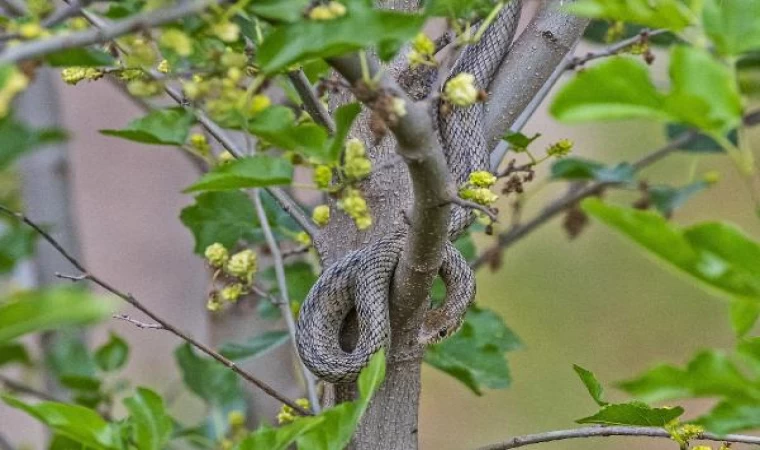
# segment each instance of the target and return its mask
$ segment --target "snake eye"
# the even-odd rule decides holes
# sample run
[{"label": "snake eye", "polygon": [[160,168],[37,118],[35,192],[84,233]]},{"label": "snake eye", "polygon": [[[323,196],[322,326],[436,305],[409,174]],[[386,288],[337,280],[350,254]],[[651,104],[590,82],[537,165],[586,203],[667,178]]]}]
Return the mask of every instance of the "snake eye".
[{"label": "snake eye", "polygon": [[448,332],[448,329],[445,327],[443,327],[443,328],[439,330],[438,335],[441,338],[447,337],[446,336]]}]

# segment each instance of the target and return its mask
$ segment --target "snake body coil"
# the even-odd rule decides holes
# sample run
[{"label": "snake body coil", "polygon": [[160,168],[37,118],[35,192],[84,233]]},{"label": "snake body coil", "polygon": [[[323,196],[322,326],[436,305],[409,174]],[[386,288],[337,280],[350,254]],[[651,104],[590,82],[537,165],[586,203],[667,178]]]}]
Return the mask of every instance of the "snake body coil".
[{"label": "snake body coil", "polygon": [[[325,270],[310,291],[301,308],[296,327],[296,344],[304,364],[318,377],[333,383],[353,381],[375,352],[390,341],[389,303],[392,277],[406,241],[405,230],[398,230],[361,249],[351,252]],[[480,103],[466,108],[456,108],[446,115],[439,113],[439,108],[434,108],[439,135],[450,171],[457,186],[466,182],[470,173],[479,170],[488,170],[489,154],[484,132],[484,106]],[[451,243],[447,241],[443,251],[442,265],[439,272],[446,286],[446,297],[442,306],[427,312],[418,336],[420,344],[428,344],[443,339],[458,328],[465,312],[475,295],[475,278],[466,261]],[[451,76],[466,71],[474,76],[478,87],[486,89],[504,57],[515,32],[521,7],[521,0],[511,0],[500,12],[478,43],[466,47],[452,69]],[[355,308],[359,326],[357,343],[352,352],[346,352],[341,347],[339,337],[342,326],[347,316]],[[456,239],[472,222],[474,216],[470,210],[454,205],[452,209],[449,230],[450,240]]]}]

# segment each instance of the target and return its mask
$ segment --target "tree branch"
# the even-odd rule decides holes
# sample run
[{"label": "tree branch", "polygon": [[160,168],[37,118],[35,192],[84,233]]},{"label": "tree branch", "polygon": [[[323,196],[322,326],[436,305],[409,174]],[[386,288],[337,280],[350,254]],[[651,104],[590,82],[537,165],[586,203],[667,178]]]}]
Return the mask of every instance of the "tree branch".
[{"label": "tree branch", "polygon": [[293,84],[303,103],[304,108],[309,115],[313,118],[315,122],[325,127],[330,134],[334,134],[336,129],[335,124],[328,112],[314,91],[311,84],[301,68],[297,70],[288,72],[288,77]]},{"label": "tree branch", "polygon": [[265,383],[239,367],[235,363],[209,347],[193,338],[164,319],[159,316],[140,302],[132,295],[119,290],[90,272],[49,234],[33,221],[23,214],[15,212],[0,204],[0,212],[23,222],[32,228],[51,245],[68,261],[78,270],[82,273],[80,277],[67,277],[73,281],[84,280],[91,281],[111,293],[122,299],[149,317],[163,328],[224,365],[275,399],[291,407],[300,414],[305,415],[311,414],[275,390]]},{"label": "tree branch", "polygon": [[5,49],[0,55],[0,64],[10,64],[36,58],[67,49],[105,42],[126,34],[144,29],[162,25],[191,15],[198,14],[213,4],[220,3],[225,0],[193,0],[195,1],[180,2],[173,6],[144,13],[119,21],[111,23],[107,28],[95,28],[79,32],[61,35],[29,42]]},{"label": "tree branch", "polygon": [[490,148],[494,148],[498,142],[501,135],[508,130],[520,113],[530,104],[536,93],[540,91],[548,79],[576,44],[588,23],[588,19],[570,15],[559,8],[560,0],[546,1],[525,30],[514,43],[509,53],[501,65],[489,88],[489,98],[486,104],[486,135]]},{"label": "tree branch", "polygon": [[316,379],[310,371],[306,368],[298,355],[297,349],[295,345],[296,340],[295,335],[295,323],[290,303],[290,299],[288,291],[283,258],[276,240],[273,233],[260,196],[260,192],[257,188],[252,191],[252,196],[257,215],[268,247],[272,256],[278,288],[280,292],[281,301],[279,305],[282,314],[285,319],[287,327],[300,369],[303,375],[307,393],[312,408],[315,412],[319,412],[320,405],[316,389]]},{"label": "tree branch", "polygon": [[669,30],[661,29],[651,30],[645,29],[634,36],[616,43],[602,50],[594,52],[589,52],[585,55],[581,57],[577,56],[569,58],[565,66],[565,70],[571,70],[580,67],[593,60],[617,55],[632,46],[646,41],[652,37],[666,33]]},{"label": "tree branch", "polygon": [[[515,437],[507,441],[479,448],[478,450],[505,450],[518,448],[530,445],[563,440],[598,437],[622,436],[637,437],[650,437],[671,439],[671,435],[665,430],[661,428],[649,427],[619,426],[599,426],[548,432]],[[711,433],[702,433],[693,440],[752,444],[760,445],[760,437],[756,436],[740,435],[735,434],[719,435]]]}]

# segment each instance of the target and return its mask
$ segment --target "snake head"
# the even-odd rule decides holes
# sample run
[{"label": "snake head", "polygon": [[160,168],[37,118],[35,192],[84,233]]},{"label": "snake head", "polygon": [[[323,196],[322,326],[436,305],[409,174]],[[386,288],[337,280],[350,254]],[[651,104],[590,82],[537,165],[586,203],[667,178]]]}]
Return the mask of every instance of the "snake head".
[{"label": "snake head", "polygon": [[437,343],[452,335],[458,330],[461,325],[461,318],[452,318],[441,308],[428,311],[424,318],[417,337],[418,343],[422,345],[429,345]]}]

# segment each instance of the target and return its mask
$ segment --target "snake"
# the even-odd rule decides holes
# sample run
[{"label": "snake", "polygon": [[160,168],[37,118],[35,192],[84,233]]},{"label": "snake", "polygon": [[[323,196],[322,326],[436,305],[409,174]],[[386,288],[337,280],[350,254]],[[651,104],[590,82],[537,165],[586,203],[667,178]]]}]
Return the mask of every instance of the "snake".
[{"label": "snake", "polygon": [[[315,375],[326,382],[341,383],[354,381],[375,352],[390,343],[389,301],[392,287],[392,278],[406,243],[406,230],[398,229],[359,249],[353,251],[324,269],[301,305],[295,329],[296,347],[303,364]],[[474,211],[459,205],[452,205],[448,231],[448,240],[444,246],[439,274],[446,288],[446,295],[441,305],[426,312],[417,335],[417,343],[423,346],[439,342],[455,333],[461,326],[466,311],[474,300],[476,289],[474,273],[452,242],[464,232],[474,220]],[[432,109],[436,129],[453,182],[459,187],[466,182],[471,172],[489,169],[489,150],[484,130],[484,106],[482,102],[466,107],[452,108],[445,113],[441,109],[444,100],[438,99]],[[478,88],[486,90],[508,51],[516,30],[521,8],[521,0],[510,0],[501,9],[477,42],[465,46],[449,72],[447,79],[465,72],[473,75]],[[340,340],[340,333],[347,316],[355,309],[358,325],[357,343],[351,351],[343,350]]]}]

